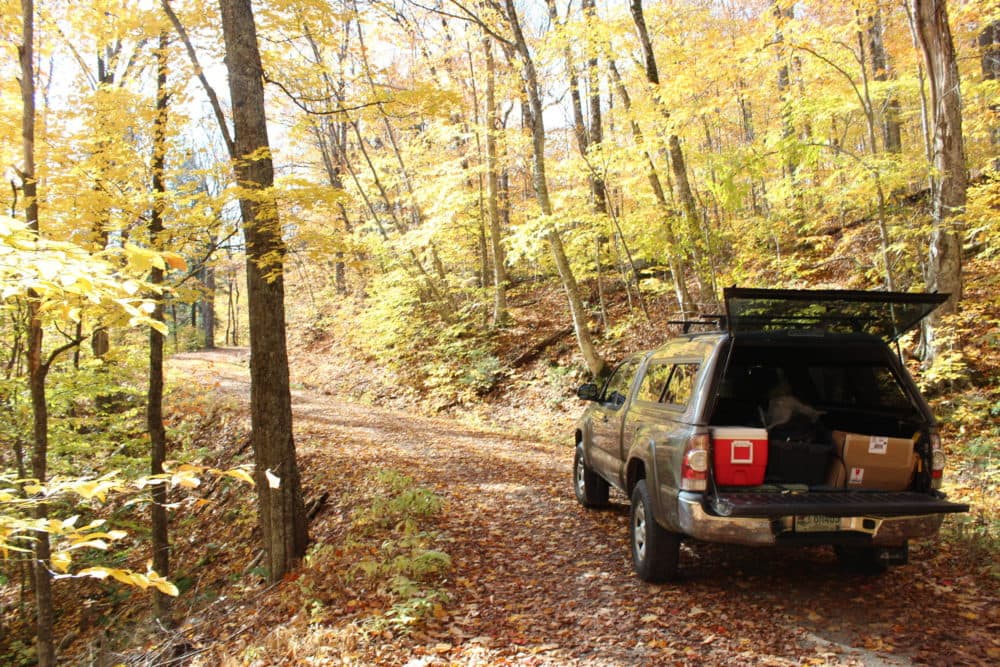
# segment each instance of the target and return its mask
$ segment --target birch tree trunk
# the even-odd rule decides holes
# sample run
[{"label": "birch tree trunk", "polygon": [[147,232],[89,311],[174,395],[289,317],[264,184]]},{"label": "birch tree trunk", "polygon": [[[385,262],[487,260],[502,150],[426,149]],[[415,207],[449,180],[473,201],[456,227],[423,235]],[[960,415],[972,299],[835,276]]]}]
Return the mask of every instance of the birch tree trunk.
[{"label": "birch tree trunk", "polygon": [[262,71],[253,12],[250,0],[220,0],[227,70],[233,114],[235,175],[240,187],[256,191],[254,197],[241,197],[240,202],[247,248],[246,258],[251,358],[251,442],[255,457],[259,520],[267,556],[269,579],[276,583],[298,563],[307,546],[307,525],[293,436],[287,351],[285,335],[283,262],[286,251],[273,193],[269,193],[274,178],[266,124]]},{"label": "birch tree trunk", "polygon": [[505,325],[509,318],[506,294],[508,278],[506,270],[506,260],[501,238],[502,228],[498,201],[499,193],[496,134],[499,130],[495,93],[495,66],[491,38],[487,35],[483,40],[487,73],[485,97],[487,127],[485,141],[486,150],[487,204],[490,232],[490,250],[492,257],[494,285],[493,326],[497,327]]},{"label": "birch tree trunk", "polygon": [[[515,46],[522,61],[523,76],[530,112],[530,127],[532,132],[533,162],[532,180],[538,204],[543,215],[552,217],[553,211],[549,195],[545,170],[545,135],[537,73],[520,24],[513,0],[505,0],[506,13],[515,41]],[[596,377],[603,375],[606,365],[604,360],[598,353],[593,343],[578,286],[559,233],[554,227],[550,227],[546,236],[569,303],[574,330],[581,353],[591,374]]]},{"label": "birch tree trunk", "polygon": [[962,295],[962,230],[957,217],[964,211],[968,181],[963,142],[959,74],[949,25],[945,0],[909,0],[914,30],[923,55],[930,84],[933,137],[932,152],[932,165],[935,175],[932,181],[932,214],[933,228],[925,277],[928,291],[950,293],[950,299],[926,320],[925,335],[925,360],[932,360],[936,354],[934,331],[942,316],[957,312]]}]

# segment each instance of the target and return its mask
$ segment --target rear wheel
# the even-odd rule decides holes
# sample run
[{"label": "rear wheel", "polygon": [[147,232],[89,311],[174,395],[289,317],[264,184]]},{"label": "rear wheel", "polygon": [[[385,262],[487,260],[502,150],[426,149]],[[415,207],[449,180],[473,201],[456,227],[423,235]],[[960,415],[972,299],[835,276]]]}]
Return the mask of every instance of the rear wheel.
[{"label": "rear wheel", "polygon": [[856,547],[840,545],[835,545],[834,550],[840,565],[847,570],[858,573],[874,575],[884,573],[888,568],[889,564],[887,559],[883,558],[882,549],[875,547]]},{"label": "rear wheel", "polygon": [[678,571],[680,536],[661,527],[654,518],[650,495],[645,479],[640,479],[634,488],[631,499],[630,520],[630,538],[634,570],[643,581],[658,583],[675,578]]},{"label": "rear wheel", "polygon": [[609,484],[585,464],[582,444],[577,444],[574,460],[574,489],[577,500],[584,506],[590,508],[607,506],[609,496]]}]

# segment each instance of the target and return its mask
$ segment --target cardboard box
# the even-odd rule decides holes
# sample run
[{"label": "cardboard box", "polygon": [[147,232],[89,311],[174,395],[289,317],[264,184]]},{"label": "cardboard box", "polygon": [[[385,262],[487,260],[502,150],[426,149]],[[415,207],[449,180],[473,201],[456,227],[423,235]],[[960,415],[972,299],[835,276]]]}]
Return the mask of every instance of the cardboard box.
[{"label": "cardboard box", "polygon": [[763,483],[768,459],[768,432],[762,428],[732,427],[714,427],[712,430],[714,471],[716,483],[720,486],[755,486]]},{"label": "cardboard box", "polygon": [[844,463],[840,456],[836,456],[831,459],[826,480],[826,485],[831,487],[842,488],[846,488],[846,468]]},{"label": "cardboard box", "polygon": [[912,480],[916,458],[912,439],[850,433],[834,431],[833,436],[837,457],[829,469],[827,485],[863,489],[877,489],[889,491],[901,491],[908,488]]}]

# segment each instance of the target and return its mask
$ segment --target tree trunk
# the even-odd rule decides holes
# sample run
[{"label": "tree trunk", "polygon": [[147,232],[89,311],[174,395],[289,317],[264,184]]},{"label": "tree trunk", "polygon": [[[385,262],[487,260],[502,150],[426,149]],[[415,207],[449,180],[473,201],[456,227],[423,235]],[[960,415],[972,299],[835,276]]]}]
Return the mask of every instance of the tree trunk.
[{"label": "tree trunk", "polygon": [[276,202],[266,191],[273,187],[273,171],[266,125],[262,71],[253,12],[250,0],[220,0],[234,127],[234,155],[236,180],[242,188],[264,191],[261,196],[240,198],[246,243],[246,258],[251,354],[251,442],[255,457],[260,526],[268,560],[269,580],[276,582],[292,569],[304,554],[308,542],[307,527],[293,436],[287,352],[285,336],[283,264],[286,249],[282,237]]},{"label": "tree trunk", "polygon": [[[150,248],[160,248],[163,229],[162,209],[166,194],[164,171],[166,144],[165,137],[168,107],[167,76],[167,57],[168,39],[166,33],[161,33],[157,53],[156,114],[153,133],[152,186],[154,197],[149,225]],[[164,335],[151,326],[149,337],[149,379],[147,397],[147,427],[150,438],[150,471],[152,475],[163,475],[167,443],[162,411],[164,380],[163,357]],[[166,484],[156,484],[151,487],[151,518],[152,568],[158,575],[166,577],[169,573],[169,545]],[[166,627],[171,625],[169,596],[153,589],[153,613],[156,620]],[[161,295],[157,295],[151,319],[164,322],[164,309]],[[162,285],[164,271],[154,265],[150,273],[150,284]]]},{"label": "tree trunk", "polygon": [[932,360],[936,353],[933,332],[941,317],[956,312],[962,296],[962,264],[961,247],[962,231],[956,217],[964,211],[968,182],[963,141],[958,69],[948,20],[945,0],[909,0],[916,34],[919,42],[930,82],[933,135],[933,167],[935,174],[932,187],[932,212],[933,226],[926,275],[927,286],[930,291],[950,293],[950,299],[927,319],[925,330],[925,359]]},{"label": "tree trunk", "polygon": [[[668,152],[670,156],[670,167],[673,174],[674,188],[680,201],[686,223],[688,240],[703,303],[715,303],[717,298],[711,286],[713,281],[706,275],[704,251],[708,248],[701,248],[699,229],[700,225],[698,211],[684,159],[684,153],[677,135],[671,133],[667,138]],[[656,88],[660,87],[660,74],[656,64],[656,56],[653,52],[653,43],[650,38],[642,5],[642,0],[631,0],[629,6],[635,26],[639,33],[639,41],[642,46],[643,60],[646,66],[646,80]],[[660,110],[667,118],[671,114],[661,106]],[[684,280],[681,275],[677,280]]]},{"label": "tree trunk", "polygon": [[[22,42],[18,49],[20,64],[20,86],[22,101],[22,151],[23,167],[21,173],[26,223],[37,233],[39,229],[34,147],[35,103],[34,55],[34,0],[22,0]],[[29,383],[33,416],[32,476],[42,485],[47,478],[48,418],[45,385],[48,368],[42,359],[43,334],[39,301],[34,291],[29,291],[28,357]],[[35,534],[33,567],[36,608],[36,656],[39,666],[48,667],[55,664],[54,619],[50,569],[51,552],[48,532],[38,530]],[[48,505],[39,501],[34,510],[35,519],[45,521],[48,516]]]},{"label": "tree trunk", "polygon": [[497,157],[496,132],[500,131],[495,96],[495,62],[493,57],[491,37],[486,36],[483,40],[487,71],[486,92],[486,124],[487,128],[485,141],[486,149],[487,195],[490,235],[490,248],[492,259],[494,285],[493,326],[498,327],[505,325],[509,318],[506,293],[508,279],[506,269],[506,260],[501,238],[502,228],[498,202],[499,194],[499,187],[497,169]]},{"label": "tree trunk", "polygon": [[[892,77],[888,57],[885,50],[883,37],[884,29],[882,22],[880,9],[877,9],[869,24],[869,41],[871,61],[874,79],[881,82],[889,81]],[[881,127],[883,139],[883,147],[886,152],[898,153],[902,150],[901,141],[900,104],[895,95],[889,94],[883,102]]]},{"label": "tree trunk", "polygon": [[[524,83],[528,98],[533,145],[533,164],[532,179],[537,201],[543,215],[552,217],[553,211],[548,191],[544,160],[545,136],[537,74],[512,0],[505,0],[506,11],[515,41],[515,45],[522,60]],[[596,377],[603,375],[606,363],[597,352],[592,340],[578,286],[558,231],[553,227],[545,234],[568,299],[575,333],[581,353],[591,374]]]},{"label": "tree trunk", "polygon": [[[777,90],[781,100],[782,134],[785,139],[793,137],[795,133],[791,117],[791,101],[788,97],[790,88],[790,73],[787,61],[782,52],[777,74]],[[773,14],[778,24],[773,41],[780,43],[784,41],[781,29],[784,19],[794,18],[794,7],[790,5],[786,8],[775,0],[773,4]],[[790,151],[786,150],[786,158],[784,164],[786,176],[793,179],[798,166]]]},{"label": "tree trunk", "polygon": [[[598,69],[599,65],[596,53],[592,52],[592,57],[587,60],[587,76],[589,92],[589,113],[590,117],[589,136],[589,146],[600,145],[603,141],[603,124]],[[596,174],[592,174],[591,181],[595,210],[602,213],[608,214],[606,186],[604,180]],[[582,6],[588,26],[596,26],[596,11],[595,0],[583,0]]]},{"label": "tree trunk", "polygon": [[[693,315],[697,309],[692,302],[686,283],[686,263],[679,247],[673,225],[665,192],[652,156],[648,150],[642,149],[647,165],[647,176],[656,199],[662,222],[667,248],[669,266],[679,308],[683,316]],[[631,98],[622,80],[614,61],[609,59],[609,69],[627,115],[631,110]],[[631,122],[631,129],[636,145],[642,146],[644,142],[642,130],[634,118]]]},{"label": "tree trunk", "polygon": [[[330,186],[339,191],[343,190],[342,170],[345,162],[343,157],[346,152],[346,137],[347,123],[343,121],[334,121],[326,116],[311,119],[319,150]],[[334,284],[337,295],[346,295],[348,291],[346,277],[345,253],[341,250],[336,250],[334,266]],[[341,78],[337,81],[324,69],[323,80],[329,97],[342,104],[346,84],[341,70]],[[308,25],[303,24],[302,28],[317,65],[323,64],[323,56]],[[344,201],[338,201],[337,206],[347,235],[351,234],[351,223]],[[342,65],[346,55],[350,32],[349,25],[345,24],[342,40],[338,55]]]},{"label": "tree trunk", "polygon": [[[600,214],[608,215],[604,180],[592,167],[588,159],[588,150],[591,145],[602,142],[602,128],[599,87],[596,70],[597,66],[597,58],[588,58],[587,80],[590,93],[588,102],[590,119],[589,129],[585,120],[579,81],[571,49],[567,46],[564,51],[574,122],[574,134],[580,155],[590,168],[588,175],[594,211]],[[594,0],[583,0],[582,8],[589,23],[594,13]],[[555,0],[547,0],[550,17],[554,23],[558,21],[558,13]]]},{"label": "tree trunk", "polygon": [[[203,342],[204,348],[210,350],[216,348],[215,338],[216,320],[215,300],[216,294],[216,269],[211,263],[207,263],[204,268],[204,281],[205,293],[201,302],[202,316]],[[213,235],[209,240],[214,248],[217,239]]]},{"label": "tree trunk", "polygon": [[[713,287],[713,280],[709,273],[710,266],[706,256],[708,249],[701,241],[701,223],[697,205],[693,194],[679,137],[671,132],[667,139],[668,151],[676,195],[681,203],[691,253],[700,290],[700,299],[703,304],[710,304],[713,309],[717,304],[717,296]],[[644,54],[647,81],[655,87],[659,88],[660,80],[651,41],[646,24],[641,0],[630,0],[630,10],[640,37],[640,41]],[[669,111],[661,105],[660,110],[668,118]]]},{"label": "tree trunk", "polygon": [[[984,80],[993,81],[1000,79],[1000,19],[985,27],[979,36],[978,43],[981,50],[981,60],[982,72]],[[991,144],[994,150],[993,170],[1000,172],[1000,103],[995,103],[989,106],[992,114],[989,123]]]}]

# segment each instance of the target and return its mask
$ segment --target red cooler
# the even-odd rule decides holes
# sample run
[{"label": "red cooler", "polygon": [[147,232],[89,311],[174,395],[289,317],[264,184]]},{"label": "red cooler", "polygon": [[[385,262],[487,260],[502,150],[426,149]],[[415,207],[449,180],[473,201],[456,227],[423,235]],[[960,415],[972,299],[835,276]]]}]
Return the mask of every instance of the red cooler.
[{"label": "red cooler", "polygon": [[763,483],[767,464],[768,448],[768,437],[766,429],[743,427],[712,427],[714,459],[714,468],[716,484],[720,486],[755,486]]}]

